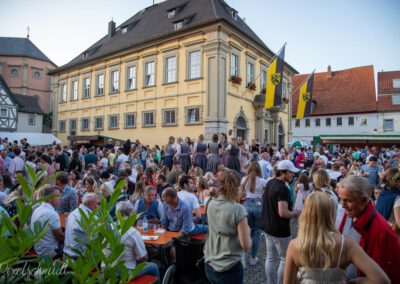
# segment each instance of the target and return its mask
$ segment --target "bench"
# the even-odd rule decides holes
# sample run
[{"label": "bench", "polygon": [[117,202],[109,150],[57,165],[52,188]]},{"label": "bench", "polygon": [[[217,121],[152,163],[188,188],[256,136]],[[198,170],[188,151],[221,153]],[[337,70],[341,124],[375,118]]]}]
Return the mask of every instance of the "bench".
[{"label": "bench", "polygon": [[150,275],[145,274],[137,278],[133,279],[128,282],[128,284],[150,284],[157,283],[155,282],[159,279],[157,277]]}]

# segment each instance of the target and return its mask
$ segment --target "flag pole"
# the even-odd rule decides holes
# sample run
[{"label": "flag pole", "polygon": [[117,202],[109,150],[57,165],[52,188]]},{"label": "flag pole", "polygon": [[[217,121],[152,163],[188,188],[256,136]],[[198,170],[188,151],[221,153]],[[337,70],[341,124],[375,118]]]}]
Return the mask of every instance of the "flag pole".
[{"label": "flag pole", "polygon": [[295,90],[293,90],[291,95],[293,96],[295,92],[297,92],[304,83],[308,80],[309,80],[310,77],[315,73],[316,69],[314,69],[308,76],[306,79],[301,82],[302,83],[298,85]]}]

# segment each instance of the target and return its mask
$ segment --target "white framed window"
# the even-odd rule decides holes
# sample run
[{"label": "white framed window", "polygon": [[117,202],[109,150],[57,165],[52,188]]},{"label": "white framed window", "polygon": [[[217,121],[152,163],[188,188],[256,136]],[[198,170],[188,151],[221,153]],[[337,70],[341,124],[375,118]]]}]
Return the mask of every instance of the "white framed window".
[{"label": "white framed window", "polygon": [[8,109],[6,108],[1,108],[0,111],[0,116],[3,117],[8,117]]},{"label": "white framed window", "polygon": [[83,98],[90,98],[90,89],[91,85],[90,82],[90,78],[88,77],[83,79]]},{"label": "white framed window", "polygon": [[367,118],[361,118],[360,123],[361,126],[367,126]]},{"label": "white framed window", "polygon": [[66,102],[67,98],[67,85],[64,83],[60,85],[60,102]]},{"label": "white framed window", "polygon": [[109,118],[109,129],[118,129],[119,127],[119,116],[117,115],[110,115]]},{"label": "white framed window", "polygon": [[342,126],[343,125],[342,122],[342,117],[338,117],[337,116],[336,121],[337,126]]},{"label": "white framed window", "polygon": [[199,51],[193,51],[188,53],[188,79],[196,79],[201,77],[201,52]]},{"label": "white framed window", "polygon": [[71,100],[74,101],[78,99],[78,82],[79,81],[75,80],[71,82]]},{"label": "white framed window", "polygon": [[29,114],[28,117],[28,125],[34,126],[35,124],[36,126],[36,115],[34,114]]},{"label": "white framed window", "polygon": [[246,82],[248,85],[254,83],[254,63],[253,63],[249,61],[247,63],[247,77]]},{"label": "white framed window", "polygon": [[315,125],[316,127],[320,127],[321,126],[321,122],[320,118],[316,118],[315,121]]},{"label": "white framed window", "polygon": [[348,125],[350,126],[354,126],[354,117],[348,117]]},{"label": "white framed window", "polygon": [[144,127],[148,127],[155,126],[155,111],[144,111],[143,114],[143,121],[142,126]]},{"label": "white framed window", "polygon": [[400,88],[400,79],[393,79],[393,88]]},{"label": "white framed window", "polygon": [[392,97],[392,104],[395,105],[400,105],[400,94],[393,94]]},{"label": "white framed window", "polygon": [[104,94],[104,74],[98,74],[96,77],[96,96],[103,96]]},{"label": "white framed window", "polygon": [[175,9],[168,10],[167,13],[168,18],[173,18],[174,17],[176,13],[176,9],[174,8]]},{"label": "white framed window", "polygon": [[65,132],[66,130],[66,121],[64,120],[60,120],[59,123],[59,132]]},{"label": "white framed window", "polygon": [[154,86],[155,84],[155,61],[145,62],[145,78],[144,87]]},{"label": "white framed window", "polygon": [[310,127],[310,119],[306,118],[308,119],[305,119],[305,127]]},{"label": "white framed window", "polygon": [[385,132],[390,131],[394,131],[394,120],[392,119],[384,119],[384,121],[383,128]]},{"label": "white framed window", "polygon": [[165,60],[165,69],[164,73],[165,78],[164,81],[165,83],[169,83],[176,82],[177,80],[177,58],[176,56],[172,56],[170,57],[166,57]]},{"label": "white framed window", "polygon": [[326,118],[326,124],[325,122],[326,126],[330,127],[331,125],[331,118]]},{"label": "white framed window", "polygon": [[115,71],[111,71],[110,82],[110,91],[111,93],[115,93],[119,92],[119,70],[113,70]]},{"label": "white framed window", "polygon": [[301,120],[300,119],[296,119],[295,122],[295,127],[300,127],[301,125]]},{"label": "white framed window", "polygon": [[163,119],[162,124],[165,125],[177,125],[176,114],[177,113],[176,109],[165,109],[167,110],[163,110]]},{"label": "white framed window", "polygon": [[235,53],[231,53],[231,68],[230,75],[233,76],[238,77],[239,75],[239,56],[236,54]]},{"label": "white framed window", "polygon": [[99,117],[95,117],[94,120],[95,126],[94,124],[94,129],[97,130],[102,130],[104,127],[103,123],[104,121],[104,117],[100,116]]},{"label": "white framed window", "polygon": [[82,131],[86,131],[90,130],[90,119],[88,118],[82,118],[81,121],[81,129]]},{"label": "white framed window", "polygon": [[174,30],[179,30],[183,28],[183,20],[181,21],[175,22],[174,25]]},{"label": "white framed window", "polygon": [[262,65],[261,70],[261,90],[265,90],[266,89],[267,75],[267,67],[264,65]]},{"label": "white framed window", "polygon": [[186,107],[185,111],[186,113],[186,124],[197,124],[201,123],[201,118],[200,113],[201,115],[201,111],[200,107]]},{"label": "white framed window", "polygon": [[125,123],[124,127],[127,128],[135,128],[136,126],[136,113],[126,113],[125,116]]},{"label": "white framed window", "polygon": [[126,89],[128,90],[132,90],[136,89],[136,66],[129,66],[127,69],[127,84]]}]

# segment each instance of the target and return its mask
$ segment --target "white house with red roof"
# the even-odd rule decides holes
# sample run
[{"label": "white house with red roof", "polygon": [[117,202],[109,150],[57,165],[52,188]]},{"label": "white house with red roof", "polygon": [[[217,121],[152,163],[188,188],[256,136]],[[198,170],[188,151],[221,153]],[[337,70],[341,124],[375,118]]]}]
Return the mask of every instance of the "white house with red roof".
[{"label": "white house with red roof", "polygon": [[373,65],[369,65],[342,70],[334,71],[328,66],[327,72],[321,72],[315,73],[312,98],[313,102],[312,116],[296,121],[296,116],[299,97],[299,86],[308,78],[309,74],[304,74],[292,76],[293,91],[292,118],[292,139],[298,139],[310,143],[316,137],[323,135],[333,137],[339,135],[347,136],[356,135],[373,135],[382,128],[377,110],[377,106],[374,73]]}]

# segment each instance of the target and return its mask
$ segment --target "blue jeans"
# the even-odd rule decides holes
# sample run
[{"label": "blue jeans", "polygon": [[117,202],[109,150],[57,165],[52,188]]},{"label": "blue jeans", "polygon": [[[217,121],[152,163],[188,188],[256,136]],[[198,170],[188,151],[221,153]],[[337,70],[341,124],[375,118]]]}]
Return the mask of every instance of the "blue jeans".
[{"label": "blue jeans", "polygon": [[248,214],[248,220],[249,226],[251,230],[252,245],[251,250],[251,255],[254,259],[257,255],[261,233],[260,228],[261,217],[262,207],[262,203],[261,199],[247,198],[246,199],[244,204]]},{"label": "blue jeans", "polygon": [[162,283],[161,282],[159,273],[159,269],[158,266],[154,263],[150,262],[146,262],[146,267],[142,270],[136,275],[135,279],[143,275],[148,274],[146,275],[151,275],[159,278],[158,279],[155,283],[158,284]]},{"label": "blue jeans", "polygon": [[205,270],[206,276],[210,283],[213,284],[242,284],[244,279],[244,276],[243,267],[240,261],[236,264],[228,270],[223,272],[218,272],[214,270],[211,266],[206,263],[205,264]]},{"label": "blue jeans", "polygon": [[267,279],[267,284],[283,284],[283,276],[285,264],[287,250],[291,237],[282,238],[271,236],[265,233],[266,241],[266,252],[267,250],[266,257],[265,268]]},{"label": "blue jeans", "polygon": [[190,233],[189,231],[189,236],[193,236],[197,235],[202,234],[204,233],[205,235],[208,231],[208,227],[207,225],[199,224],[194,224],[195,226],[194,231],[193,229]]}]

